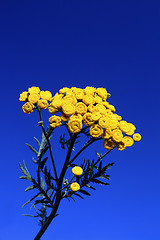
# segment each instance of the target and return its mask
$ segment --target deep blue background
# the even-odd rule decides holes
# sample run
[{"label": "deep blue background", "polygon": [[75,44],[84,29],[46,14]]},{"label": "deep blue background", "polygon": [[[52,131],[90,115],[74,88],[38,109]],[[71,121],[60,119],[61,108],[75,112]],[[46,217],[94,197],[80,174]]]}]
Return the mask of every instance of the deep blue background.
[{"label": "deep blue background", "polygon": [[[57,1],[5,1],[0,3],[0,68],[1,90],[0,98],[1,114],[0,122],[1,130],[1,165],[0,169],[1,197],[0,211],[1,215],[0,234],[0,240],[21,239],[26,240],[33,239],[38,231],[37,219],[21,216],[21,214],[35,212],[28,207],[20,208],[32,195],[31,191],[25,194],[24,189],[30,184],[18,178],[21,174],[18,164],[24,160],[34,176],[34,165],[31,161],[33,154],[24,144],[27,142],[36,146],[32,136],[40,137],[40,130],[37,126],[38,117],[35,112],[26,116],[21,109],[22,103],[18,101],[19,94],[32,86],[39,86],[41,90],[49,90],[54,94],[61,88],[65,86],[70,87],[74,86],[83,88],[87,86],[104,87],[111,93],[110,103],[115,106],[118,114],[122,115],[123,119],[136,125],[138,131],[142,136],[142,141],[122,152],[115,150],[103,161],[116,163],[109,171],[111,178],[109,186],[96,186],[98,191],[93,192],[92,197],[86,196],[85,200],[77,199],[76,203],[65,201],[60,205],[59,215],[48,228],[42,239],[47,240],[53,239],[58,240],[106,239],[115,240],[143,240],[160,239],[160,195],[159,188],[160,182],[159,171],[160,167],[159,146],[160,126],[159,128],[160,110],[159,92],[160,86],[159,82],[160,76],[160,2],[155,0],[123,1],[86,1]],[[53,151],[58,169],[63,165],[64,155],[58,148],[58,128],[55,132],[54,147]],[[103,144],[96,144],[86,151],[83,157],[95,157],[94,150],[104,153]]]}]

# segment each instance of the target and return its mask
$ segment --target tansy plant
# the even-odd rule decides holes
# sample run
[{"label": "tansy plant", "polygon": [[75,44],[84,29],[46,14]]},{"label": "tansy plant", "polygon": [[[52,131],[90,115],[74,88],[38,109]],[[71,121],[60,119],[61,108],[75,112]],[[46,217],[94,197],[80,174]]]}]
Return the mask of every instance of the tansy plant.
[{"label": "tansy plant", "polygon": [[[51,91],[40,91],[39,87],[33,86],[20,94],[20,101],[25,102],[22,108],[23,112],[27,114],[37,111],[39,115],[39,120],[38,124],[42,130],[42,137],[40,141],[34,137],[38,145],[38,150],[34,149],[31,145],[27,144],[29,148],[33,151],[36,156],[33,161],[36,166],[36,178],[32,177],[24,161],[23,166],[19,164],[23,175],[19,178],[28,180],[33,184],[25,189],[25,191],[36,189],[37,193],[27,202],[23,206],[30,202],[35,210],[35,215],[29,215],[27,216],[38,217],[41,228],[34,239],[37,240],[43,235],[49,225],[56,216],[59,205],[62,199],[74,199],[74,197],[79,197],[83,199],[83,195],[91,196],[87,189],[95,190],[94,184],[108,185],[109,176],[107,171],[114,163],[109,163],[105,165],[102,160],[109,152],[116,148],[121,151],[127,147],[131,147],[134,143],[140,141],[141,137],[140,133],[135,133],[136,128],[133,124],[123,120],[121,116],[115,113],[115,107],[108,102],[110,95],[105,88],[97,88],[88,86],[84,89],[74,87],[70,88],[66,87],[60,89],[53,97]],[[63,126],[67,128],[68,135],[62,134],[60,137],[60,144],[62,149],[67,149],[65,161],[61,160],[62,166],[60,174],[57,173],[56,162],[53,155],[50,139],[53,135],[53,129]],[[77,166],[76,161],[82,152],[93,143],[100,140],[107,151],[103,154],[96,153],[96,160],[85,160]],[[72,153],[80,136],[86,135],[88,140],[86,141],[81,149]],[[51,115],[48,120],[49,124],[46,130],[43,121],[42,114],[45,108]],[[66,172],[72,170],[73,176],[70,180],[66,179]],[[46,162],[51,160],[54,169],[49,169]],[[49,149],[50,159],[44,156]],[[87,139],[83,137],[82,140]]]}]

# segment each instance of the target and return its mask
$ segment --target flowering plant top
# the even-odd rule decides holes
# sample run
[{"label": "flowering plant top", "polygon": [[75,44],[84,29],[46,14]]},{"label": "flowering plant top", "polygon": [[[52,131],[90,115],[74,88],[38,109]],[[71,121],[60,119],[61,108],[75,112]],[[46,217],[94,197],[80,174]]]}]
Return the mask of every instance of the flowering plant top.
[{"label": "flowering plant top", "polygon": [[[25,191],[37,188],[38,192],[35,196],[26,203],[34,202],[33,206],[39,204],[43,205],[41,209],[35,210],[37,215],[40,219],[41,228],[35,239],[40,239],[53,219],[56,215],[60,201],[65,198],[69,200],[75,196],[83,198],[81,194],[84,194],[90,196],[90,193],[82,188],[96,189],[89,183],[97,183],[103,185],[107,185],[109,184],[99,179],[99,177],[109,181],[109,175],[105,173],[114,163],[110,163],[104,166],[102,160],[109,152],[116,148],[121,151],[127,147],[131,147],[134,143],[141,140],[141,135],[135,132],[136,128],[133,124],[122,119],[122,117],[116,113],[115,107],[108,102],[108,98],[111,96],[104,87],[97,88],[88,86],[84,89],[73,87],[71,88],[65,87],[61,89],[53,97],[51,91],[42,91],[37,87],[33,86],[20,94],[20,101],[25,102],[22,107],[24,113],[29,114],[36,110],[39,114],[40,119],[39,124],[42,129],[42,138],[41,142],[34,137],[39,147],[38,151],[34,149],[31,145],[27,144],[32,151],[36,154],[36,159],[33,158],[33,162],[37,165],[37,180],[34,179],[29,172],[24,161],[24,168],[20,163],[20,167],[24,175],[19,178],[30,180],[33,185],[28,187]],[[60,138],[60,142],[62,149],[68,149],[65,161],[59,176],[57,172],[56,165],[53,155],[50,140],[54,129],[62,126],[66,126],[69,136],[67,140],[63,134]],[[95,153],[99,158],[95,161],[84,160],[82,164],[78,167],[75,161],[84,150],[97,140],[102,140],[104,149],[109,150],[103,154]],[[85,134],[89,139],[79,151],[70,159],[77,139],[80,134]],[[48,120],[49,124],[46,131],[45,129],[42,117],[42,113],[45,108],[51,115]],[[53,167],[53,175],[47,164],[48,157],[42,158],[48,149]],[[73,176],[70,181],[64,177],[69,167],[72,167]],[[36,200],[36,198],[41,196],[41,200]],[[51,209],[51,214],[48,213],[48,209]]]}]

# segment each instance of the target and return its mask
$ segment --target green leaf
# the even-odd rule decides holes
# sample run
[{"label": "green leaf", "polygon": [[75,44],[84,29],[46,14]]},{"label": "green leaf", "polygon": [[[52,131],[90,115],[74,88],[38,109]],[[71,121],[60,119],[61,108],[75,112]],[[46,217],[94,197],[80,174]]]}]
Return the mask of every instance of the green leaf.
[{"label": "green leaf", "polygon": [[27,146],[37,155],[38,155],[38,153],[30,144],[26,143]]},{"label": "green leaf", "polygon": [[109,185],[109,184],[101,181],[97,179],[91,179],[92,182],[95,183],[102,185]]},{"label": "green leaf", "polygon": [[88,184],[85,185],[85,186],[92,189],[92,190],[96,190],[94,187]]},{"label": "green leaf", "polygon": [[45,188],[45,183],[42,177],[41,178],[41,184],[43,191]]},{"label": "green leaf", "polygon": [[23,173],[27,176],[28,175],[24,168],[22,166],[20,162],[19,164],[20,168]]},{"label": "green leaf", "polygon": [[110,175],[101,174],[103,175],[99,176],[101,178],[105,179],[110,180]]},{"label": "green leaf", "polygon": [[78,192],[79,192],[86,195],[90,196],[92,195],[85,190],[79,189]]},{"label": "green leaf", "polygon": [[24,160],[23,159],[23,163],[26,171],[30,176],[30,174],[27,168]]},{"label": "green leaf", "polygon": [[39,147],[40,147],[40,142],[39,141],[35,136],[34,138],[36,141]]},{"label": "green leaf", "polygon": [[109,170],[111,166],[115,164],[114,163],[113,161],[112,163],[110,163],[103,167],[102,170],[103,172],[107,170],[108,168]]},{"label": "green leaf", "polygon": [[81,198],[82,199],[84,199],[80,194],[76,193],[73,194]]},{"label": "green leaf", "polygon": [[18,178],[23,179],[29,180],[28,179],[28,177],[26,176],[21,176]]},{"label": "green leaf", "polygon": [[28,201],[21,206],[23,207],[32,201],[41,194],[39,193],[37,194]]},{"label": "green leaf", "polygon": [[33,185],[30,186],[25,189],[25,192],[31,190],[35,188],[35,186]]},{"label": "green leaf", "polygon": [[39,217],[37,216],[36,216],[28,214],[22,214],[22,216],[26,216],[33,217]]}]

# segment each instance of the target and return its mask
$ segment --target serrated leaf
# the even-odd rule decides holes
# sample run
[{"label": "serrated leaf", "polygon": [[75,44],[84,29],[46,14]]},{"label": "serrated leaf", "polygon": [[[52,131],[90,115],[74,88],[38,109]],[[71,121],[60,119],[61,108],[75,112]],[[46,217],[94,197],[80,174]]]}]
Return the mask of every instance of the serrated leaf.
[{"label": "serrated leaf", "polygon": [[28,180],[28,177],[26,176],[20,176],[19,179],[24,179]]},{"label": "serrated leaf", "polygon": [[40,142],[39,141],[35,136],[34,138],[36,141],[39,147],[40,147]]},{"label": "serrated leaf", "polygon": [[26,143],[27,146],[37,155],[38,155],[38,153],[30,144]]},{"label": "serrated leaf", "polygon": [[90,196],[92,195],[85,190],[79,189],[78,192],[79,192],[86,195]]},{"label": "serrated leaf", "polygon": [[32,201],[41,194],[39,193],[37,194],[28,201],[21,206],[23,207]]},{"label": "serrated leaf", "polygon": [[94,187],[88,184],[85,185],[85,186],[92,189],[92,190],[96,190]]},{"label": "serrated leaf", "polygon": [[22,214],[22,216],[26,216],[33,217],[39,217],[37,216],[36,216],[28,214]]},{"label": "serrated leaf", "polygon": [[109,184],[101,181],[97,179],[91,179],[92,182],[95,183],[102,185],[109,185]]},{"label": "serrated leaf", "polygon": [[37,162],[34,158],[33,156],[32,159],[33,163],[37,164]]},{"label": "serrated leaf", "polygon": [[103,172],[107,170],[107,169],[111,169],[109,168],[114,165],[114,162],[113,162],[111,163],[110,163],[103,167],[102,170]]},{"label": "serrated leaf", "polygon": [[30,174],[27,168],[24,160],[23,159],[23,163],[26,171],[30,176]]},{"label": "serrated leaf", "polygon": [[105,179],[110,180],[110,175],[106,175],[104,174],[99,177]]},{"label": "serrated leaf", "polygon": [[35,186],[33,185],[30,186],[25,189],[25,192],[31,190],[35,188]]},{"label": "serrated leaf", "polygon": [[75,202],[75,199],[71,196],[70,198]]},{"label": "serrated leaf", "polygon": [[45,188],[45,183],[42,177],[41,178],[41,184],[43,191]]},{"label": "serrated leaf", "polygon": [[23,173],[27,176],[28,175],[24,168],[22,166],[20,162],[19,164],[20,168]]},{"label": "serrated leaf", "polygon": [[73,194],[81,198],[82,199],[84,199],[80,194],[76,193]]}]

